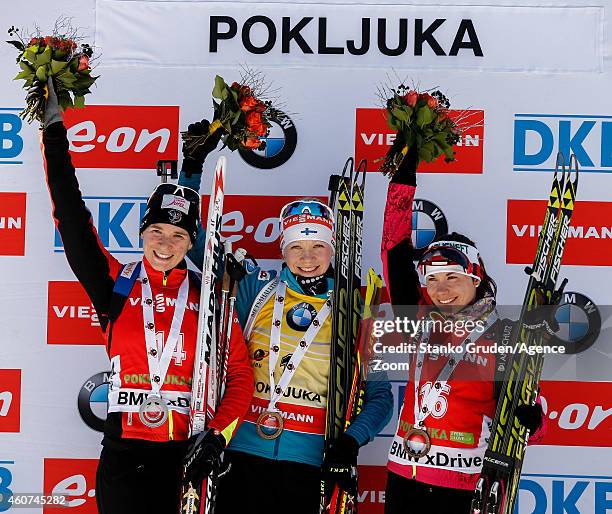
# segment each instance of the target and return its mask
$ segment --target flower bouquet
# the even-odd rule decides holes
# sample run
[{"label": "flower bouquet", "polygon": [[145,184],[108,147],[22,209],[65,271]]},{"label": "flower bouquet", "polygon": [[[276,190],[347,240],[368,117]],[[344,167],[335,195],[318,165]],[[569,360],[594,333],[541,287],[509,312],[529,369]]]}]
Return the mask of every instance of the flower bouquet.
[{"label": "flower bouquet", "polygon": [[263,150],[265,146],[265,141],[261,139],[269,134],[270,122],[279,112],[269,100],[262,99],[265,92],[262,87],[262,82],[257,74],[247,70],[241,78],[241,82],[234,82],[229,86],[222,77],[217,74],[212,94],[213,98],[214,116],[209,128],[209,133],[202,135],[193,135],[182,131],[182,138],[186,145],[187,151],[191,151],[196,147],[203,144],[217,130],[225,131],[224,145],[233,151],[239,148],[254,150]]},{"label": "flower bouquet", "polygon": [[56,25],[51,36],[42,36],[39,31],[34,36],[22,37],[18,28],[10,27],[8,34],[16,39],[7,42],[20,51],[16,61],[21,70],[13,80],[24,80],[23,88],[28,90],[25,109],[19,115],[30,123],[34,120],[43,121],[47,94],[47,79],[52,78],[60,107],[64,110],[70,107],[83,107],[85,103],[84,96],[90,92],[90,87],[98,77],[91,76],[90,62],[94,50],[87,44],[77,45],[78,37],[76,31],[70,27],[69,23],[60,21]]},{"label": "flower bouquet", "polygon": [[440,91],[422,92],[401,85],[396,88],[384,89],[379,92],[385,104],[387,115],[387,123],[389,127],[397,132],[395,141],[384,158],[378,160],[383,161],[380,170],[383,174],[393,175],[410,149],[417,166],[420,161],[431,162],[444,153],[446,162],[454,160],[453,146],[459,141],[461,131],[456,121],[449,117],[450,102]]}]

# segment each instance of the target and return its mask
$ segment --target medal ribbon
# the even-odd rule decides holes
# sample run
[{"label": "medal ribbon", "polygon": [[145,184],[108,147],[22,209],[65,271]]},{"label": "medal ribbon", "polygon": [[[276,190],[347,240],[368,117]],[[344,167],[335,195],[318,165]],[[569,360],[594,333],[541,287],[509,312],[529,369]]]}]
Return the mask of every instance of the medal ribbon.
[{"label": "medal ribbon", "polygon": [[[429,416],[432,411],[433,407],[442,393],[443,387],[461,361],[465,351],[465,345],[470,340],[471,332],[458,345],[461,351],[450,357],[434,381],[434,385],[423,399],[422,403],[422,407],[419,407],[419,396],[420,378],[425,359],[425,352],[419,352],[418,354],[414,376],[414,415],[416,428],[424,428],[424,420]],[[485,333],[493,324],[497,319],[497,314],[493,310],[486,320],[482,333]],[[430,331],[429,324],[426,324],[420,343],[427,344],[430,338]]]},{"label": "medal ribbon", "polygon": [[283,281],[279,281],[276,290],[274,302],[273,317],[270,337],[269,370],[270,392],[270,400],[268,406],[268,411],[279,411],[275,406],[284,393],[310,345],[320,330],[331,311],[331,298],[330,296],[309,326],[299,343],[284,371],[277,385],[274,373],[280,353],[282,319],[284,310],[284,303],[287,284]]},{"label": "medal ribbon", "polygon": [[161,354],[157,346],[152,293],[150,283],[144,265],[142,265],[140,275],[142,287],[142,303],[145,337],[152,394],[161,398],[160,390],[163,384],[174,352],[175,352],[180,334],[180,330],[186,308],[189,286],[187,273],[179,289],[170,330]]}]

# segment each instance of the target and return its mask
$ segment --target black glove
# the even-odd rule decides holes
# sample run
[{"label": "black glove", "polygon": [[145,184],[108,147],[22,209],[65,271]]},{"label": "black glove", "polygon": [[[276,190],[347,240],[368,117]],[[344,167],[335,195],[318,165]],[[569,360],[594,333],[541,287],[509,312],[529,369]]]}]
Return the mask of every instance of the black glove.
[{"label": "black glove", "polygon": [[47,81],[47,95],[45,112],[44,127],[45,128],[49,127],[52,123],[61,122],[63,119],[57,96],[54,88],[53,81],[50,76]]},{"label": "black glove", "polygon": [[189,481],[193,484],[201,483],[205,477],[207,477],[213,469],[219,470],[221,465],[221,456],[226,445],[225,438],[219,433],[211,428],[201,433],[191,437],[187,453],[184,459],[183,463],[185,467],[185,479]]},{"label": "black glove", "polygon": [[354,490],[356,473],[357,459],[359,448],[359,444],[354,438],[347,434],[343,433],[331,446],[326,453],[322,468],[323,479],[335,481],[343,490],[353,494],[357,494]]},{"label": "black glove", "polygon": [[[390,182],[416,186],[416,171],[418,163],[418,153],[416,150],[415,145],[407,151],[401,162],[397,170],[392,177]],[[406,145],[405,140],[402,134],[398,132],[395,140],[390,150],[395,153],[401,151]]]},{"label": "black glove", "polygon": [[515,415],[519,422],[532,434],[542,425],[543,413],[542,408],[540,404],[536,403],[535,405],[520,405],[516,408]]},{"label": "black glove", "polygon": [[217,146],[225,130],[221,127],[213,133],[209,135],[209,130],[210,124],[208,120],[203,120],[189,125],[186,134],[190,140],[189,136],[204,136],[208,135],[200,144],[193,144],[193,140],[184,141],[182,148],[182,152],[184,157],[182,170],[186,172],[187,176],[196,173],[202,173],[203,164],[208,154],[212,152]]}]

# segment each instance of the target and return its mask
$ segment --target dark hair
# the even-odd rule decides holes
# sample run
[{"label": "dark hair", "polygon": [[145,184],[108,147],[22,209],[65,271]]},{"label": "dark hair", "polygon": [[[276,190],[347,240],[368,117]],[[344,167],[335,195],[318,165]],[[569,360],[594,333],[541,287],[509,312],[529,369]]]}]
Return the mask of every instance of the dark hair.
[{"label": "dark hair", "polygon": [[[479,300],[487,296],[491,296],[496,297],[497,287],[493,278],[488,275],[482,258],[479,254],[479,262],[482,272],[482,279],[476,290],[476,296],[475,300]],[[452,232],[437,237],[431,242],[444,241],[455,241],[476,247],[476,243],[464,235],[456,232]]]}]

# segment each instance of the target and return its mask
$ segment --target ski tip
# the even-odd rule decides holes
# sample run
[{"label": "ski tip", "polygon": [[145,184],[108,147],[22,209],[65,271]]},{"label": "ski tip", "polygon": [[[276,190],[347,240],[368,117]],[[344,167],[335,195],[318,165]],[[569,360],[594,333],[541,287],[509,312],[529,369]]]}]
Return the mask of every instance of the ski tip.
[{"label": "ski tip", "polygon": [[217,161],[215,169],[216,173],[224,173],[227,167],[227,158],[224,156],[220,156]]},{"label": "ski tip", "polygon": [[579,164],[576,155],[572,153],[570,157],[569,165],[568,178],[569,179],[571,179],[571,174],[573,170],[574,172],[574,177],[573,184],[575,189],[577,187],[579,171]]},{"label": "ski tip", "polygon": [[348,177],[352,178],[354,170],[354,158],[351,156],[349,156],[346,161],[342,172],[342,178],[346,178]]},{"label": "ski tip", "polygon": [[361,173],[361,183],[359,186],[363,188],[365,184],[366,175],[367,171],[367,161],[366,159],[362,159],[359,163],[357,167],[356,175],[359,176]]}]

